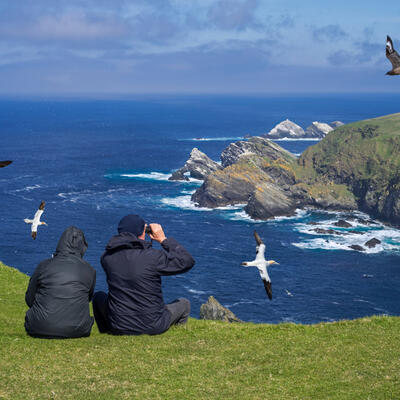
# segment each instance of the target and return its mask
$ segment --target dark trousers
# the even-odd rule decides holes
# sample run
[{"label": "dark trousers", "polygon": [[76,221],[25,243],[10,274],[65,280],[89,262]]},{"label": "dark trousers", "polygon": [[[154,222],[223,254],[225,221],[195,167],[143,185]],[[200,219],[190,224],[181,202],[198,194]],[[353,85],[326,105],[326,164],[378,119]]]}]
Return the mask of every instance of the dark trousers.
[{"label": "dark trousers", "polygon": [[98,327],[100,333],[110,333],[111,330],[108,323],[108,308],[107,301],[108,295],[104,292],[100,291],[95,293],[92,300],[93,309],[94,317]]},{"label": "dark trousers", "polygon": [[[111,333],[111,329],[108,323],[108,310],[107,301],[108,295],[104,292],[100,291],[95,293],[92,300],[94,317],[98,327],[100,333]],[[166,309],[168,310],[171,315],[171,320],[170,325],[179,325],[184,324],[187,322],[190,312],[190,301],[184,298],[179,298],[170,303],[166,305]]]},{"label": "dark trousers", "polygon": [[190,301],[185,298],[179,298],[170,303],[166,305],[167,310],[171,313],[171,321],[170,325],[181,325],[186,323],[188,319],[190,312]]}]

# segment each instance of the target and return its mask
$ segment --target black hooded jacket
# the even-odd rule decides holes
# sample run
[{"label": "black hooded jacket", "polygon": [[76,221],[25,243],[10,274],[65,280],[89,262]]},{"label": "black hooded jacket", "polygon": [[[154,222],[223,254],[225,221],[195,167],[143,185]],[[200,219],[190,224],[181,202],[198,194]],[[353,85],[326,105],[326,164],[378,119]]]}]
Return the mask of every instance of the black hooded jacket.
[{"label": "black hooded jacket", "polygon": [[108,303],[108,321],[113,333],[120,334],[159,334],[167,330],[170,325],[171,315],[165,307],[162,292],[161,275],[173,275],[183,273],[191,269],[195,261],[182,245],[172,238],[165,239],[162,246],[165,251],[152,248],[151,243],[138,239],[133,233],[123,232],[111,238],[101,259],[102,265],[106,273],[109,288]]},{"label": "black hooded jacket", "polygon": [[26,312],[25,323],[25,329],[29,335],[38,337],[57,338],[71,338],[89,336],[94,321],[89,312],[89,302],[92,298],[96,279],[96,271],[82,258],[87,248],[87,244],[83,232],[75,227],[68,227],[62,234],[53,258],[44,260],[39,264],[31,277],[25,298],[27,305],[31,308]]}]

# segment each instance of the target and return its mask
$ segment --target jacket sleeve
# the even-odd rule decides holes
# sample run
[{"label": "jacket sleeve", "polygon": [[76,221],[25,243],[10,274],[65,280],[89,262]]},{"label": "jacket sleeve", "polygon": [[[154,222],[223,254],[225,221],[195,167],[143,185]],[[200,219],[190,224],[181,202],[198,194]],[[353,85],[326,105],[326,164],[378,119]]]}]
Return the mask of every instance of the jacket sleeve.
[{"label": "jacket sleeve", "polygon": [[187,250],[174,239],[172,238],[168,238],[161,243],[165,252],[161,251],[157,267],[158,272],[162,275],[172,275],[184,273],[190,270],[194,265],[195,261]]},{"label": "jacket sleeve", "polygon": [[28,307],[32,307],[35,297],[39,283],[39,277],[42,270],[45,264],[47,264],[45,260],[39,264],[32,275],[30,279],[28,287],[25,296],[25,300]]}]

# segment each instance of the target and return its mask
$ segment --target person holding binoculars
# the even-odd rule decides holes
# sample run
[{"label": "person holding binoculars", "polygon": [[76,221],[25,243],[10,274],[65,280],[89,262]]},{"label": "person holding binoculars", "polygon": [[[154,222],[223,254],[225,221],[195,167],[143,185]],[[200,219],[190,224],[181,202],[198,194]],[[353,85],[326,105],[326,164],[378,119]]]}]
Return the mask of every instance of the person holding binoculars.
[{"label": "person holding binoculars", "polygon": [[[184,298],[179,298],[168,304],[164,304],[161,282],[161,276],[180,274],[189,271],[193,266],[195,261],[186,249],[173,238],[167,238],[160,224],[154,223],[147,225],[139,215],[130,214],[122,218],[118,226],[118,235],[113,236],[108,243],[100,261],[107,277],[109,293],[97,292],[93,298],[93,306],[94,316],[100,332],[105,333],[134,335],[145,334],[155,335],[165,332],[172,324],[186,324],[190,313],[190,301]],[[161,244],[162,249],[154,249],[151,242],[144,241],[147,233],[151,239]]]}]

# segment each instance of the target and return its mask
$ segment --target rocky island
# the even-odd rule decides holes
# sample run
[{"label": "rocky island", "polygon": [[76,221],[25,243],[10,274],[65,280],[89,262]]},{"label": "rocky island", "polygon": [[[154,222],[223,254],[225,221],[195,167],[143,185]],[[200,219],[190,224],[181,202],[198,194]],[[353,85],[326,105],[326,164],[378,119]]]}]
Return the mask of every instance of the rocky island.
[{"label": "rocky island", "polygon": [[345,125],[340,121],[335,121],[330,123],[326,123],[315,121],[305,130],[301,127],[288,119],[278,124],[272,129],[267,133],[261,136],[270,139],[281,139],[285,138],[296,139],[320,139],[326,136],[330,132],[340,126]]},{"label": "rocky island", "polygon": [[264,220],[278,216],[292,216],[297,208],[312,207],[328,210],[359,210],[367,213],[376,218],[400,227],[400,113],[387,116],[341,126],[331,132],[317,144],[310,147],[298,158],[268,139],[261,137],[253,137],[246,141],[239,141],[231,144],[221,153],[221,165],[206,176],[202,185],[192,196],[192,200],[200,206],[213,208],[228,205],[245,204],[245,210],[252,218]]}]

